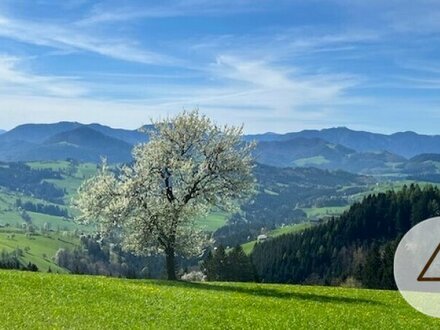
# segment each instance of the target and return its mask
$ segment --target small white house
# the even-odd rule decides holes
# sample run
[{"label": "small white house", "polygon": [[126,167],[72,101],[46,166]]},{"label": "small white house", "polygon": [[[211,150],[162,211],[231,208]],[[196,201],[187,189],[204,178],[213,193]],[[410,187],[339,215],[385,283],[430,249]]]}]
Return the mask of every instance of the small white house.
[{"label": "small white house", "polygon": [[266,241],[268,237],[267,236],[267,235],[262,234],[257,237],[257,242],[261,242]]}]

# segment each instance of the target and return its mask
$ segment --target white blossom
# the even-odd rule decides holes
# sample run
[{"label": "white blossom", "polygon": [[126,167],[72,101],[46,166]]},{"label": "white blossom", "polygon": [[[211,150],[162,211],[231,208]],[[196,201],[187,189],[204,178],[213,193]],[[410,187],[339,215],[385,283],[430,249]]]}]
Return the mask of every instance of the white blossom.
[{"label": "white blossom", "polygon": [[[81,212],[79,220],[86,223],[92,221],[98,224],[102,235],[120,238],[125,248],[140,254],[147,254],[153,252],[165,252],[169,268],[174,266],[174,254],[194,255],[199,253],[206,235],[195,227],[195,220],[207,214],[215,207],[232,211],[236,209],[240,202],[252,193],[254,185],[251,153],[255,145],[241,141],[242,127],[218,126],[205,116],[201,115],[196,111],[186,112],[162,122],[156,122],[148,143],[137,145],[133,151],[134,164],[122,167],[120,175],[116,176],[104,165],[98,175],[88,180],[81,186],[75,204]],[[169,278],[173,277],[168,269]]]}]

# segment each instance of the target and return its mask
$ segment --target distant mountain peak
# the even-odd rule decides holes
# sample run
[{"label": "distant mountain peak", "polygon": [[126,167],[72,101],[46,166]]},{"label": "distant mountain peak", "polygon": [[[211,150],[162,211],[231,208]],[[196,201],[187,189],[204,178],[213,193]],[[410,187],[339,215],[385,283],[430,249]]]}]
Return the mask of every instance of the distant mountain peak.
[{"label": "distant mountain peak", "polygon": [[44,145],[56,143],[65,142],[81,146],[92,147],[97,147],[106,148],[109,144],[117,145],[125,147],[129,149],[131,145],[125,142],[106,135],[88,126],[80,126],[72,130],[60,133],[49,138],[48,140],[44,141]]},{"label": "distant mountain peak", "polygon": [[115,129],[97,123],[91,124],[84,124],[76,122],[63,122],[48,124],[27,124],[18,126],[10,131],[0,135],[0,160],[13,161],[44,160],[63,160],[67,158],[71,158],[84,161],[99,161],[101,156],[105,156],[112,162],[122,162],[131,161],[131,150],[134,145],[139,143],[148,141],[148,135],[134,130]]},{"label": "distant mountain peak", "polygon": [[263,134],[257,135],[253,135],[246,137],[247,140],[266,141],[285,141],[300,137],[307,138],[319,138],[338,145],[341,145],[359,152],[387,151],[394,154],[409,158],[422,153],[440,153],[440,135],[435,135],[431,136],[427,135],[423,135],[410,131],[394,133],[390,135],[353,130],[346,127],[335,127],[333,128],[327,128],[319,130],[306,130],[283,134],[273,134],[269,136]]}]

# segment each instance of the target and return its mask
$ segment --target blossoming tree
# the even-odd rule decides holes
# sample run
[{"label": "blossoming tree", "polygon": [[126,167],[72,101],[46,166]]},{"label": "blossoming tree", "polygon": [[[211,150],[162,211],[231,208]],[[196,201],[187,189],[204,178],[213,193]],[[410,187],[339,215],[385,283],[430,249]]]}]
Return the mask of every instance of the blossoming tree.
[{"label": "blossoming tree", "polygon": [[125,248],[139,254],[158,252],[165,253],[168,279],[172,280],[176,279],[175,255],[195,255],[201,252],[206,235],[196,225],[196,219],[200,219],[215,207],[231,210],[235,209],[240,201],[250,196],[254,188],[254,179],[252,175],[252,151],[255,145],[241,141],[242,127],[220,126],[196,111],[182,113],[165,121],[154,123],[154,129],[151,133],[149,142],[135,147],[133,151],[134,163],[121,167],[120,174],[116,175],[104,165],[98,175],[84,182],[74,203],[81,213],[79,220],[85,223],[95,222],[103,236],[118,237]]}]

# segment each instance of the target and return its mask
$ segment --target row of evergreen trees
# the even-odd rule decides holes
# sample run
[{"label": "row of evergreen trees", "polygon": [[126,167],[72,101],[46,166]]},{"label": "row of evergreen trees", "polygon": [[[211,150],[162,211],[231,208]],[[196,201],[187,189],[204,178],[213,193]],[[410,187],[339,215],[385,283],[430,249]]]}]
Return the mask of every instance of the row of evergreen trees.
[{"label": "row of evergreen trees", "polygon": [[23,251],[19,249],[15,249],[14,251],[10,252],[3,250],[0,253],[0,269],[14,269],[18,270],[31,271],[35,272],[38,271],[38,267],[34,264],[30,262],[26,265],[21,262],[19,258],[23,255]]},{"label": "row of evergreen trees", "polygon": [[239,245],[233,248],[228,254],[222,244],[212,252],[210,251],[202,265],[202,269],[205,274],[208,281],[223,281],[246,282],[256,281],[257,279],[255,271],[250,259]]},{"label": "row of evergreen trees", "polygon": [[256,245],[251,257],[259,278],[265,282],[303,283],[339,285],[346,282],[357,283],[363,287],[374,288],[394,289],[393,266],[394,253],[401,238],[411,227],[428,218],[440,215],[440,191],[437,187],[427,186],[423,189],[416,185],[412,185],[397,192],[391,191],[366,197],[362,202],[354,204],[350,209],[339,218],[335,218],[322,225],[311,228],[299,234],[290,234]]},{"label": "row of evergreen trees", "polygon": [[53,204],[33,203],[29,201],[27,201],[23,202],[19,197],[17,200],[16,198],[15,206],[24,210],[31,212],[41,213],[56,216],[68,218],[69,216],[67,209]]}]

